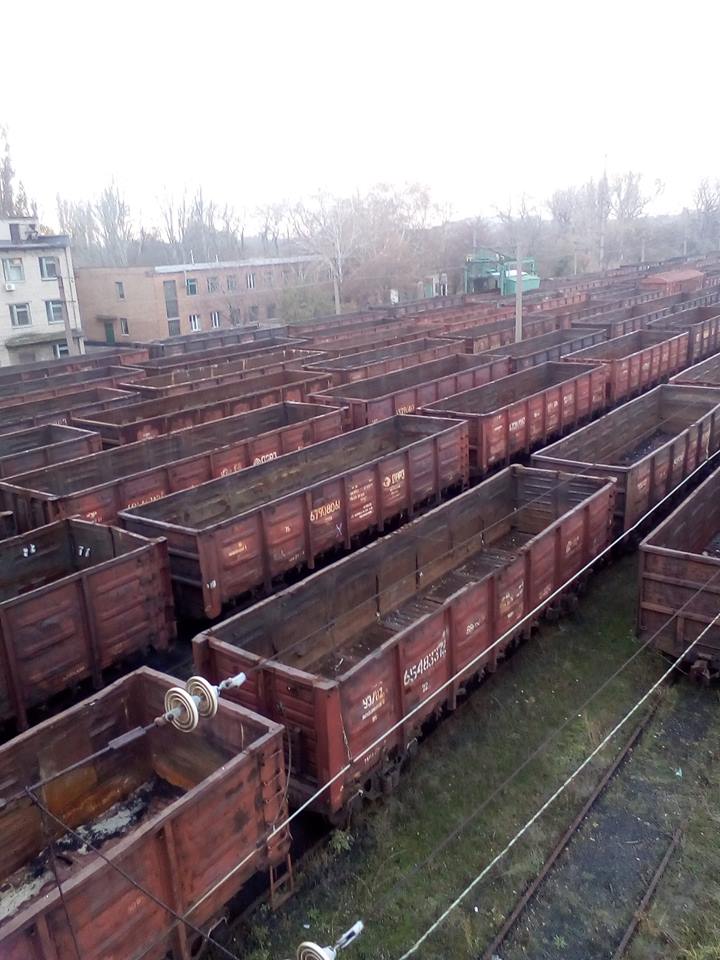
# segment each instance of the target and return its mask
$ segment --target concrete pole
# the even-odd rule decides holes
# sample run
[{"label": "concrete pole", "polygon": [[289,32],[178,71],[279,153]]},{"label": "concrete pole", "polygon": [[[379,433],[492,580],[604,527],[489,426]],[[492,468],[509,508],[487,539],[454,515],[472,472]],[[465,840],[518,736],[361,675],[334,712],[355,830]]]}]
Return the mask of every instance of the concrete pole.
[{"label": "concrete pole", "polygon": [[515,308],[515,342],[520,341],[522,337],[523,317],[522,313],[523,307],[523,292],[522,255],[522,247],[519,233],[516,248],[516,285]]}]

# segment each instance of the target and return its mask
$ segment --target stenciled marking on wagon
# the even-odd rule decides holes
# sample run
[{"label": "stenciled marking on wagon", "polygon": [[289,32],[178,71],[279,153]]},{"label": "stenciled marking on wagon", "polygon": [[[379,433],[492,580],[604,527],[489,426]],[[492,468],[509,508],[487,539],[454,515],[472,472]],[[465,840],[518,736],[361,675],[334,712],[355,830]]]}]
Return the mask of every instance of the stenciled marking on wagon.
[{"label": "stenciled marking on wagon", "polygon": [[445,630],[442,637],[436,647],[422,657],[415,664],[405,669],[403,680],[406,687],[411,686],[411,684],[447,656],[447,638]]},{"label": "stenciled marking on wagon", "polygon": [[372,722],[376,722],[378,713],[384,706],[386,702],[386,691],[381,681],[370,693],[362,697],[361,703],[363,712],[361,716],[362,721],[372,717]]},{"label": "stenciled marking on wagon", "polygon": [[278,451],[272,451],[258,456],[253,459],[253,465],[257,465],[271,461],[278,457]]},{"label": "stenciled marking on wagon", "polygon": [[331,516],[340,509],[341,503],[340,498],[336,498],[311,510],[310,515],[311,522],[316,522],[327,518]]}]

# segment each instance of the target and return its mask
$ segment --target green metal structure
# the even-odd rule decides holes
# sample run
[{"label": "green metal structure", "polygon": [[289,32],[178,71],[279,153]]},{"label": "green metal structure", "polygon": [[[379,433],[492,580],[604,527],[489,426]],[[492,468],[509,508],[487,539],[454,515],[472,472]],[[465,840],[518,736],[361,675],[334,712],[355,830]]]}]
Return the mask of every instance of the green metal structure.
[{"label": "green metal structure", "polygon": [[[489,248],[481,248],[466,256],[464,270],[464,293],[476,293],[497,290],[501,297],[514,295],[516,291],[518,268],[517,261]],[[520,266],[520,274],[522,278],[522,290],[526,291],[538,289],[540,285],[540,278],[536,272],[535,258],[522,258]]]}]

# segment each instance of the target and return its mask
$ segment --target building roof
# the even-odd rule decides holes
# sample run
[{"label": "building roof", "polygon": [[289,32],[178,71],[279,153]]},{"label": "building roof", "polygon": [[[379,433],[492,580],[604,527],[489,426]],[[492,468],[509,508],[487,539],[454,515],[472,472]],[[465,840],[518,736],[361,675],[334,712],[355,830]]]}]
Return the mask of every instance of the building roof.
[{"label": "building roof", "polygon": [[300,255],[295,256],[272,258],[255,258],[231,261],[216,261],[204,263],[196,263],[158,266],[151,268],[155,273],[162,274],[181,272],[187,273],[226,268],[238,268],[276,266],[322,261],[322,257],[315,255]]},{"label": "building roof", "polygon": [[0,239],[0,250],[29,249],[58,248],[70,247],[70,237],[66,235],[39,235],[35,238],[16,241],[5,239]]}]

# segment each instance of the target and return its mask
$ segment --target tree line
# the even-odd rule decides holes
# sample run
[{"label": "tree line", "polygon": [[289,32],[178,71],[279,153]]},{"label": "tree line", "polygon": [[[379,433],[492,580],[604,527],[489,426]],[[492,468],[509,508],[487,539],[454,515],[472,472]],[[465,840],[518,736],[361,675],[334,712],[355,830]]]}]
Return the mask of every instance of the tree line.
[{"label": "tree line", "polygon": [[[700,254],[720,248],[720,180],[703,180],[694,190],[692,206],[675,215],[651,216],[647,210],[664,189],[661,182],[648,183],[639,172],[627,171],[556,190],[544,203],[532,203],[527,197],[489,217],[454,218],[452,211],[437,204],[426,186],[379,184],[367,191],[340,198],[323,192],[300,202],[281,201],[244,209],[207,197],[204,191],[161,199],[159,222],[153,226],[139,222],[125,193],[112,181],[95,198],[77,202],[57,195],[57,219],[61,231],[71,236],[74,261],[79,266],[146,266],[310,254],[320,259],[329,278],[325,289],[287,290],[281,308],[286,315],[345,310],[388,301],[393,292],[406,299],[418,296],[424,278],[442,273],[449,293],[462,291],[464,256],[481,247],[513,256],[519,241],[525,256],[534,256],[541,276],[560,276],[612,267],[625,262]],[[13,169],[7,135],[0,129],[0,215],[31,214],[37,209]]]}]

